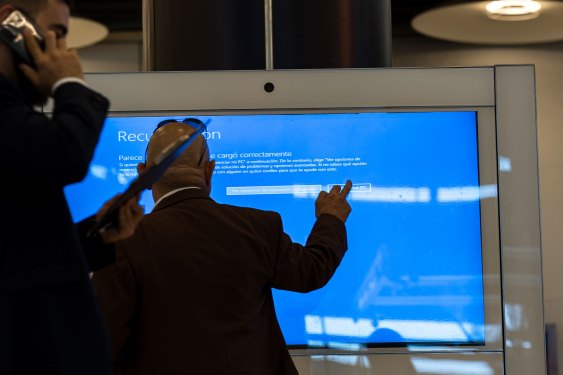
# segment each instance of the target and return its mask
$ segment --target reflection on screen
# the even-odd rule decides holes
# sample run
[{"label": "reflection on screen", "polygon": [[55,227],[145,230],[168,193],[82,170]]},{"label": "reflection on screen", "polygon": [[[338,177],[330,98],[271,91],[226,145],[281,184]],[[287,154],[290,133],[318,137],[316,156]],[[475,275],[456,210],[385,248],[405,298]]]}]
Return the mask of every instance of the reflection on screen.
[{"label": "reflection on screen", "polygon": [[[219,202],[278,211],[282,215],[286,232],[297,242],[304,243],[314,221],[314,201],[319,191],[352,179],[354,186],[349,198],[353,210],[348,222],[349,249],[333,279],[322,289],[308,294],[274,291],[276,310],[287,344],[297,347],[328,347],[352,349],[368,346],[427,344],[484,345],[484,308],[480,221],[477,124],[475,112],[426,112],[422,113],[372,113],[204,116],[199,118],[210,122],[206,136],[212,156],[217,162],[213,183],[212,197]],[[136,163],[143,161],[145,148],[155,125],[165,117],[118,117],[108,119],[87,178],[82,183],[67,187],[66,192],[75,221],[95,212],[107,198],[122,190],[136,175]],[[145,194],[141,200],[149,212],[153,204],[150,194]]]}]

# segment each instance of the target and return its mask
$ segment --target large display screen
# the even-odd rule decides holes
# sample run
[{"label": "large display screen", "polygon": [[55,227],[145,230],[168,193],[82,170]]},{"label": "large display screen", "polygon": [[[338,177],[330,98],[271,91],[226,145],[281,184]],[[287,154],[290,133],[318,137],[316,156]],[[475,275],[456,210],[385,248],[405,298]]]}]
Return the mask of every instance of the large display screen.
[{"label": "large display screen", "polygon": [[[216,160],[212,197],[218,202],[277,211],[282,215],[285,231],[297,242],[304,243],[314,222],[314,201],[319,192],[350,179],[354,184],[349,200],[353,210],[347,222],[349,249],[332,280],[322,289],[306,294],[274,290],[277,315],[288,345],[295,347],[327,347],[343,349],[417,344],[444,345],[485,345],[485,328],[479,185],[479,161],[476,111],[459,112],[327,113],[288,114],[247,114],[195,116],[210,124],[206,133],[212,158]],[[107,121],[87,177],[83,182],[67,187],[66,193],[74,219],[79,220],[95,212],[105,200],[122,190],[136,175],[136,163],[143,161],[147,143],[157,123],[171,116],[146,117],[111,117]],[[148,213],[153,205],[150,194],[145,194],[141,199]],[[174,115],[180,120],[188,116]]]}]

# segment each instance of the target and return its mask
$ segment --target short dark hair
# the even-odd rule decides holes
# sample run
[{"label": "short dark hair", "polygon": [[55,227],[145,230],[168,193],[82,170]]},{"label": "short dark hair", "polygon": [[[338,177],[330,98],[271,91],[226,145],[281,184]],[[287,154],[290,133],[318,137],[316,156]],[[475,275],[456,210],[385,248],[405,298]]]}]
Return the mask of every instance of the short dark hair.
[{"label": "short dark hair", "polygon": [[[8,5],[9,4],[14,6],[24,11],[30,15],[30,16],[34,16],[46,6],[49,0],[0,0],[0,6]],[[70,7],[73,0],[59,0],[65,3]]]}]

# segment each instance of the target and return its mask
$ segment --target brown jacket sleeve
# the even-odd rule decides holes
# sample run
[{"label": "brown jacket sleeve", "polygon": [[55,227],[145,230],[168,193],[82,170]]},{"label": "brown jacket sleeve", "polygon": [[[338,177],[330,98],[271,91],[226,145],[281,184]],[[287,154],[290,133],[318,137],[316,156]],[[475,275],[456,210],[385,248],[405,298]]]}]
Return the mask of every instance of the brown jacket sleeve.
[{"label": "brown jacket sleeve", "polygon": [[331,279],[347,249],[347,242],[346,229],[344,223],[334,216],[325,214],[319,217],[313,227],[305,246],[292,242],[289,236],[283,232],[280,219],[280,240],[275,269],[275,273],[272,287],[279,289],[300,292],[308,292],[321,288]]}]

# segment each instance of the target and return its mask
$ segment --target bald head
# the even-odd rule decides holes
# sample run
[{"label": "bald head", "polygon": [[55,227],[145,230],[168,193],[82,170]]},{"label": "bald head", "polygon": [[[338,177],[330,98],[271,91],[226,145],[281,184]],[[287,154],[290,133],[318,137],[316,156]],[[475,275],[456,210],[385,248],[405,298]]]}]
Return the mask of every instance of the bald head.
[{"label": "bald head", "polygon": [[[205,189],[210,189],[210,179],[213,171],[214,163],[209,161],[209,155],[207,143],[203,136],[199,135],[193,142],[176,160],[167,170],[158,182],[153,186],[153,190],[156,190],[164,194],[169,191],[188,186],[195,186]],[[156,157],[160,154],[180,137],[188,134],[192,134],[196,131],[193,127],[179,122],[173,122],[160,127],[151,137],[147,152],[147,167],[152,166]]]}]

